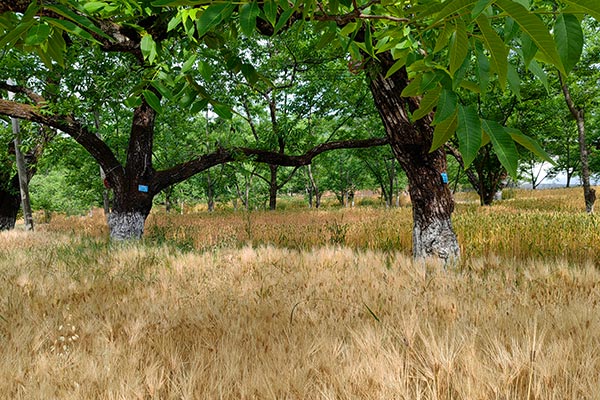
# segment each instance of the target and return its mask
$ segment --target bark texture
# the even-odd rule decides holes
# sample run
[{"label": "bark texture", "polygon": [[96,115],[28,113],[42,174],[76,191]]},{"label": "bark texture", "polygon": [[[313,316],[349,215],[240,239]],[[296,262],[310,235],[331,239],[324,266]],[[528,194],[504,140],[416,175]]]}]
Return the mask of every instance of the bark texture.
[{"label": "bark texture", "polygon": [[120,241],[134,239],[139,239],[143,236],[145,222],[147,215],[140,212],[118,212],[112,211],[108,217],[108,224],[110,232],[110,236],[112,239]]},{"label": "bark texture", "polygon": [[369,67],[368,73],[372,95],[385,127],[389,143],[396,158],[408,177],[410,194],[413,210],[413,257],[418,258],[434,257],[449,262],[459,257],[460,252],[456,236],[452,228],[451,217],[454,207],[454,202],[447,184],[443,182],[442,173],[446,173],[446,157],[443,147],[430,153],[433,134],[430,115],[414,123],[411,122],[408,112],[413,112],[418,108],[420,99],[400,96],[402,90],[408,85],[409,81],[406,71],[402,69],[387,79],[384,74],[394,64],[390,54],[382,53],[378,64]]}]

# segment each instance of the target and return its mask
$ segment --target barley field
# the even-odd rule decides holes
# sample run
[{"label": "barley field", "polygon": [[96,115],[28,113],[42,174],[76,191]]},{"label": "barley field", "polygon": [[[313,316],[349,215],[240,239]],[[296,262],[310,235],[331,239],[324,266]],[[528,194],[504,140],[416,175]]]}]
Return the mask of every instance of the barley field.
[{"label": "barley field", "polygon": [[123,244],[108,242],[104,219],[99,211],[83,217],[53,216],[48,224],[38,224],[35,234],[17,230],[0,235],[0,399],[600,399],[600,231],[596,217],[584,214],[581,190],[573,190],[515,191],[511,198],[491,207],[478,207],[470,195],[459,195],[453,223],[461,242],[462,262],[450,269],[434,263],[413,262],[410,256],[410,207],[396,209],[368,208],[312,210],[290,209],[283,212],[229,212],[168,215],[159,211],[150,216],[144,241]]}]

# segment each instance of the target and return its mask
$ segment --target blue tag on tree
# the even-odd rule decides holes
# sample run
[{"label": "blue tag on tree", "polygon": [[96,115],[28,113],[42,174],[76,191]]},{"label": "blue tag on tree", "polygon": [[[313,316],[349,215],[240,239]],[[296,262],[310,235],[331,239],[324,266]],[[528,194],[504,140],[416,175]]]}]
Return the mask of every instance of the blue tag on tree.
[{"label": "blue tag on tree", "polygon": [[442,172],[441,175],[442,181],[445,185],[446,184],[449,182],[447,173],[446,172]]},{"label": "blue tag on tree", "polygon": [[140,192],[147,193],[148,191],[148,186],[146,185],[138,185],[138,191]]}]

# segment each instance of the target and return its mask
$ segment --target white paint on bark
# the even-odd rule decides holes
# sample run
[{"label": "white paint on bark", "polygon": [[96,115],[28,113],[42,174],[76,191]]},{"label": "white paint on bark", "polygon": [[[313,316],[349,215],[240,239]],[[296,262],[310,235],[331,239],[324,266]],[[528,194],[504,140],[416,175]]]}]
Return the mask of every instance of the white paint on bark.
[{"label": "white paint on bark", "polygon": [[110,231],[110,236],[112,239],[119,240],[140,239],[143,234],[146,216],[142,213],[138,212],[110,212],[108,219],[108,224]]},{"label": "white paint on bark", "polygon": [[452,228],[451,220],[448,218],[435,220],[425,227],[421,227],[416,223],[413,229],[413,258],[420,259],[435,257],[443,260],[446,264],[451,263],[459,259],[460,255],[460,250],[456,236]]}]

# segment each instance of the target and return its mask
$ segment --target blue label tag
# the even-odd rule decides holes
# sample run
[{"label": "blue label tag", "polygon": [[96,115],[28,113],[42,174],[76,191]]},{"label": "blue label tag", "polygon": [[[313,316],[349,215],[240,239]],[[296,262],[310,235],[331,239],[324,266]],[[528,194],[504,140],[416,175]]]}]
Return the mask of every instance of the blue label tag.
[{"label": "blue label tag", "polygon": [[441,175],[442,181],[445,185],[446,184],[449,182],[447,173],[446,172],[442,172]]},{"label": "blue label tag", "polygon": [[147,193],[149,188],[148,187],[147,185],[138,185],[138,191],[140,192]]}]

